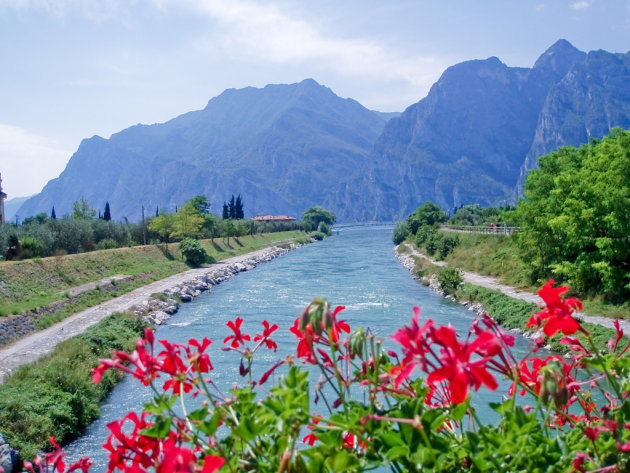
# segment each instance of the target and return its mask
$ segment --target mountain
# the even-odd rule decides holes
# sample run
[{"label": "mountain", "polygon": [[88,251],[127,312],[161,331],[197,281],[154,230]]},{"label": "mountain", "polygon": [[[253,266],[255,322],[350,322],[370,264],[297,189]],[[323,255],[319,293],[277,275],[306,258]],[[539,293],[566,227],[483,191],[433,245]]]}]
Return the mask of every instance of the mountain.
[{"label": "mountain", "polygon": [[432,200],[446,209],[463,204],[496,205],[516,201],[526,173],[536,166],[537,158],[564,145],[577,145],[603,136],[615,126],[630,128],[630,53],[616,54],[603,51],[583,52],[561,39],[542,54],[531,68],[508,67],[496,57],[462,62],[447,69],[425,97],[399,114],[370,111],[352,99],[343,99],[310,78],[297,84],[227,90],[211,100],[203,110],[189,112],[162,124],[133,126],[106,139],[96,136],[83,141],[60,177],[49,182],[40,194],[28,200],[18,212],[21,217],[56,208],[58,216],[71,211],[73,202],[84,196],[93,206],[102,208],[109,200],[114,218],[140,219],[142,205],[149,216],[158,208],[170,211],[196,194],[207,195],[216,214],[233,193],[243,195],[246,216],[264,213],[299,215],[308,207],[320,204],[336,213],[339,221],[389,221],[402,219],[424,201]]},{"label": "mountain", "polygon": [[26,202],[30,197],[18,197],[10,199],[5,201],[4,205],[5,209],[5,221],[10,222],[14,220],[17,212],[24,202]]},{"label": "mountain", "polygon": [[558,81],[550,89],[539,115],[534,139],[521,170],[522,178],[532,168],[536,167],[537,158],[564,145],[577,145],[588,142],[589,138],[601,138],[614,127],[630,128],[630,52],[625,54],[614,54],[601,50],[591,52],[578,62]]},{"label": "mountain", "polygon": [[427,97],[406,109],[402,115],[389,121],[375,145],[370,158],[371,165],[363,183],[373,191],[374,208],[360,217],[365,220],[400,219],[411,212],[422,202],[431,200],[446,208],[469,203],[493,205],[512,200],[526,156],[530,150],[538,128],[540,113],[551,88],[587,56],[562,39],[544,53],[531,69],[508,67],[495,57],[484,60],[467,61],[448,68],[430,90]]},{"label": "mountain", "polygon": [[101,208],[109,201],[114,219],[126,218],[140,220],[143,205],[148,216],[154,214],[156,208],[172,211],[186,200],[198,194],[205,194],[213,204],[212,210],[219,213],[223,203],[233,194],[242,194],[246,216],[267,213],[299,216],[307,208],[317,204],[333,209],[351,208],[355,199],[360,198],[357,190],[347,188],[348,179],[360,173],[367,155],[386,122],[384,118],[351,99],[342,99],[310,78],[296,85],[269,85],[263,88],[230,89],[209,101],[203,110],[187,113],[162,124],[133,126],[106,139],[96,136],[83,141],[60,176],[47,184],[41,193],[25,203],[19,213],[26,216],[41,211],[49,212],[54,204],[58,216],[71,212],[73,202],[84,196],[92,206]]}]

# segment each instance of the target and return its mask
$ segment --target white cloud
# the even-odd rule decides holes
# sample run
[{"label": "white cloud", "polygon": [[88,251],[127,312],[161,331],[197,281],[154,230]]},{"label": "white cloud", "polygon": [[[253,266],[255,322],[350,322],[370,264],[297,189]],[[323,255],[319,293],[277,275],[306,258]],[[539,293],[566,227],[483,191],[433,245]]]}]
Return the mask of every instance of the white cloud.
[{"label": "white cloud", "polygon": [[578,1],[576,2],[575,2],[570,5],[572,9],[577,10],[583,10],[589,7],[589,2],[585,1]]},{"label": "white cloud", "polygon": [[[360,38],[345,38],[333,33],[322,31],[313,23],[288,13],[288,9],[271,3],[261,4],[246,0],[188,0],[187,5],[196,11],[206,15],[219,24],[219,30],[196,44],[200,51],[213,51],[219,46],[230,54],[280,64],[316,61],[318,65],[326,67],[343,76],[358,76],[389,80],[402,80],[413,85],[428,88],[437,78],[446,66],[444,62],[433,56],[407,56],[389,48],[384,44],[368,37]],[[173,1],[172,5],[182,5],[181,1]],[[161,6],[165,0],[160,0]]]},{"label": "white cloud", "polygon": [[3,181],[3,188],[10,198],[30,195],[39,192],[48,181],[58,176],[64,168],[71,154],[68,150],[62,149],[55,143],[44,137],[33,134],[21,128],[10,125],[0,124],[0,155],[3,159],[0,163],[0,171]]}]

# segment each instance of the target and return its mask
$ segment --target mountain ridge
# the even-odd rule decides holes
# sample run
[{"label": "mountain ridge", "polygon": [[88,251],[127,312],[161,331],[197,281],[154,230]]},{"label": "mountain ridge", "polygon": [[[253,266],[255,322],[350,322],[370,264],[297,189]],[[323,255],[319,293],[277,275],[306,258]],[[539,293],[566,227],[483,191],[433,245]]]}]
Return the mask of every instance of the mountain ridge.
[{"label": "mountain ridge", "polygon": [[208,101],[204,109],[188,112],[160,124],[130,126],[107,139],[97,136],[83,140],[61,175],[49,182],[41,193],[24,203],[18,214],[29,215],[55,207],[59,215],[71,212],[73,202],[84,197],[96,208],[109,201],[115,218],[140,219],[142,205],[150,213],[157,208],[167,211],[198,193],[208,197],[216,214],[231,194],[242,193],[247,217],[260,213],[300,214],[311,205],[322,205],[336,213],[339,221],[393,221],[403,218],[427,199],[447,208],[468,203],[496,205],[514,201],[522,190],[523,178],[539,157],[564,145],[575,145],[602,136],[615,126],[630,127],[630,58],[630,53],[583,52],[561,39],[545,50],[531,68],[509,67],[496,57],[466,61],[447,68],[426,96],[399,114],[370,111],[354,99],[338,97],[332,90],[309,78],[294,84],[270,84],[262,88],[227,89]]}]

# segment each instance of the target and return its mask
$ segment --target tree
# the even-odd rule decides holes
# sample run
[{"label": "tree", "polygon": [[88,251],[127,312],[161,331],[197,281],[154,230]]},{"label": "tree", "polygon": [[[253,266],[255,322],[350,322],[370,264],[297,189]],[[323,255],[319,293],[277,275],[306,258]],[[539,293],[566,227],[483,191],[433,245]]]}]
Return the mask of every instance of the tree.
[{"label": "tree", "polygon": [[228,206],[224,201],[222,211],[222,218],[223,220],[227,220],[229,217],[230,219]]},{"label": "tree", "polygon": [[51,217],[50,217],[52,220],[56,220],[56,215],[55,211],[54,206],[52,208]]},{"label": "tree", "polygon": [[430,201],[427,201],[416,209],[412,214],[407,217],[406,222],[410,233],[415,234],[419,227],[426,225],[433,225],[437,223],[445,222],[448,218],[446,213],[437,205]]},{"label": "tree", "polygon": [[198,212],[196,208],[190,200],[175,214],[175,219],[172,232],[170,237],[177,238],[199,238],[201,235],[201,231],[205,221],[203,217]]},{"label": "tree", "polygon": [[517,236],[523,262],[530,268],[532,280],[544,279],[552,274],[570,284],[574,290],[584,294],[593,293],[601,294],[610,299],[627,300],[630,295],[630,165],[630,132],[617,128],[601,140],[595,140],[578,148],[564,147],[539,159],[539,169],[530,172],[525,183],[526,199],[520,200],[513,216],[523,230]]},{"label": "tree", "polygon": [[111,219],[111,215],[109,202],[106,202],[103,216],[103,220],[108,221],[112,220]]},{"label": "tree", "polygon": [[193,205],[197,211],[199,215],[204,216],[202,215],[208,214],[211,206],[211,204],[204,195],[197,195],[188,201]]},{"label": "tree", "polygon": [[302,221],[306,230],[311,231],[317,230],[317,229],[322,222],[327,225],[332,226],[336,220],[336,217],[333,213],[326,210],[319,206],[315,206],[305,211],[302,216]]},{"label": "tree", "polygon": [[174,230],[175,214],[163,214],[154,218],[149,222],[148,226],[148,230],[157,234],[162,242],[168,243],[171,235]]},{"label": "tree", "polygon": [[73,207],[73,211],[72,218],[79,220],[92,220],[96,215],[96,211],[92,208],[83,196],[79,201],[74,202]]},{"label": "tree", "polygon": [[234,218],[239,220],[244,218],[243,204],[242,199],[240,194],[239,194],[235,202],[235,206],[234,213],[235,213]]},{"label": "tree", "polygon": [[228,205],[228,210],[229,218],[234,219],[235,217],[235,198],[233,194],[232,195],[230,201]]}]

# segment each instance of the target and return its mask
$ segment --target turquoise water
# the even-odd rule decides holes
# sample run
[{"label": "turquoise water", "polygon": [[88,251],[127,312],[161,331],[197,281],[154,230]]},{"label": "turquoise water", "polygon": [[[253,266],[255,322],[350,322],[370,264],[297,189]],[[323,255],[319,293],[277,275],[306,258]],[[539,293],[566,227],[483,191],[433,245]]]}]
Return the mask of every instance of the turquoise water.
[{"label": "turquoise water", "polygon": [[[430,317],[440,324],[452,324],[462,336],[466,335],[474,314],[461,306],[445,299],[419,284],[395,259],[391,239],[392,227],[343,227],[336,235],[321,242],[305,246],[225,282],[181,308],[166,326],[157,328],[156,338],[185,344],[190,338],[200,339],[206,336],[214,341],[209,350],[215,369],[212,374],[217,383],[226,387],[239,380],[238,363],[233,356],[220,350],[224,338],[231,333],[225,326],[226,322],[240,316],[244,319],[243,330],[252,334],[262,331],[260,321],[267,320],[280,326],[274,337],[278,344],[278,352],[261,351],[256,361],[267,367],[286,354],[295,352],[295,337],[287,330],[304,307],[315,297],[326,297],[332,305],[346,305],[339,317],[347,320],[353,329],[358,326],[371,327],[394,347],[389,337],[395,330],[411,320],[413,305],[421,306],[422,319]],[[122,417],[130,410],[139,410],[151,393],[133,379],[127,378],[115,388],[102,407],[102,417],[89,428],[87,434],[66,448],[71,459],[89,455],[94,461],[93,472],[106,471],[106,458],[101,448],[107,437],[107,423]],[[498,401],[507,390],[505,381],[494,394],[482,388],[476,397],[480,408],[489,401]],[[529,349],[525,339],[517,339],[516,353]],[[479,416],[491,423],[497,417],[488,410]]]}]

